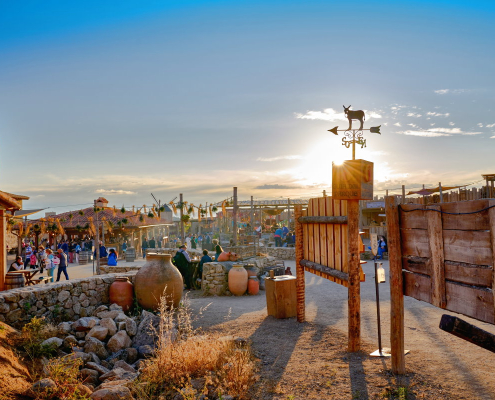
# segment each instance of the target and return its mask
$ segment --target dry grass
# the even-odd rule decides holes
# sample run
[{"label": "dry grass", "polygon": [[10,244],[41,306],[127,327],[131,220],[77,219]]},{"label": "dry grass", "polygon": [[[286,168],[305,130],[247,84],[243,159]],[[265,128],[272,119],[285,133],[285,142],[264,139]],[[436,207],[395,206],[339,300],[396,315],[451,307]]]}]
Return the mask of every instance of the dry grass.
[{"label": "dry grass", "polygon": [[186,299],[177,310],[166,310],[164,300],[160,312],[161,319],[159,330],[159,338],[155,357],[147,361],[139,380],[133,387],[136,396],[141,399],[171,398],[179,391],[186,400],[197,398],[197,394],[230,394],[239,399],[248,399],[248,389],[255,380],[256,364],[248,345],[240,346],[233,341],[204,335],[192,328],[192,315]]}]

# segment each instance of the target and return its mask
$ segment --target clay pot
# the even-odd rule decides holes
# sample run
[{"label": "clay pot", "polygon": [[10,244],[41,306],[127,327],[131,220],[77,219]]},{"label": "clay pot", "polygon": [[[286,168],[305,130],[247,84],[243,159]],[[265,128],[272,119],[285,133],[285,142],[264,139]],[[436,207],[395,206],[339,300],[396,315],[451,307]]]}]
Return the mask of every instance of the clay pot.
[{"label": "clay pot", "polygon": [[129,281],[127,277],[116,277],[114,282],[110,285],[109,294],[110,303],[113,304],[114,303],[121,306],[124,312],[127,312],[133,304],[134,292],[133,284]]},{"label": "clay pot", "polygon": [[227,252],[223,252],[217,257],[219,258],[215,261],[221,261],[219,262],[226,261],[230,261],[234,262],[237,261],[238,257],[239,256],[235,253]]},{"label": "clay pot", "polygon": [[252,276],[257,277],[257,270],[255,266],[253,265],[246,265],[245,268],[247,270],[248,274],[248,278],[250,278]]},{"label": "clay pot", "polygon": [[251,295],[256,295],[258,294],[260,289],[260,285],[259,281],[256,276],[250,276],[248,280],[248,294]]},{"label": "clay pot", "polygon": [[243,266],[238,264],[233,266],[229,272],[228,277],[228,284],[229,290],[233,295],[238,296],[242,296],[246,292],[248,284],[248,274],[246,270]]},{"label": "clay pot", "polygon": [[230,261],[234,262],[238,260],[239,256],[235,253],[233,253],[229,252],[229,261]]},{"label": "clay pot", "polygon": [[160,298],[165,295],[167,308],[178,308],[181,299],[184,286],[182,277],[178,269],[172,264],[171,260],[172,256],[169,254],[164,254],[148,253],[145,265],[141,267],[135,277],[135,292],[136,298],[141,307],[145,309],[159,310]]}]

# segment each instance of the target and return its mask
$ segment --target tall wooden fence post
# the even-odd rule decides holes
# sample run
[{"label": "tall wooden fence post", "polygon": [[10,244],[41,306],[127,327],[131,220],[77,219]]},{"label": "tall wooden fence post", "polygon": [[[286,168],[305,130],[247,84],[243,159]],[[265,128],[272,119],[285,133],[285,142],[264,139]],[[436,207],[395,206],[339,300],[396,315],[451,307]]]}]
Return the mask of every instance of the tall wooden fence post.
[{"label": "tall wooden fence post", "polygon": [[404,339],[404,299],[403,286],[402,263],[400,236],[399,214],[397,204],[396,206],[394,196],[389,196],[385,198],[386,208],[386,217],[388,240],[390,275],[391,318],[390,338],[391,346],[392,372],[395,374],[405,374]]},{"label": "tall wooden fence post", "polygon": [[359,200],[347,200],[348,210],[348,270],[349,277],[348,284],[348,333],[349,337],[348,348],[348,352],[356,352],[360,350],[360,258],[359,245],[360,241],[359,236]]},{"label": "tall wooden fence post", "polygon": [[296,267],[296,273],[297,307],[297,318],[298,322],[305,322],[305,273],[304,268],[301,264],[301,260],[303,259],[303,229],[302,225],[299,221],[299,219],[302,215],[302,206],[297,204],[294,208],[295,231],[296,239],[295,247]]}]

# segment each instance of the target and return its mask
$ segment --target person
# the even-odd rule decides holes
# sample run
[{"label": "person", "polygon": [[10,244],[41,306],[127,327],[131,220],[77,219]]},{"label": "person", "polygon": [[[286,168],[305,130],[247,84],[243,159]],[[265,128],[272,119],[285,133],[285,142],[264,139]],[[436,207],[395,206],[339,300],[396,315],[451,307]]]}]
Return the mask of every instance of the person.
[{"label": "person", "polygon": [[187,246],[182,244],[174,257],[174,263],[178,269],[182,276],[187,290],[189,290],[192,288],[191,281],[191,259],[187,251]]},{"label": "person", "polygon": [[37,259],[36,252],[34,249],[30,259],[30,265],[31,269],[36,269],[37,267]]},{"label": "person", "polygon": [[191,247],[191,240],[190,236],[187,236],[185,240],[186,240],[186,243],[187,247]]},{"label": "person", "polygon": [[51,249],[46,249],[45,254],[45,258],[44,262],[47,270],[48,276],[52,278],[52,282],[53,281],[53,277],[55,266],[54,261],[53,263],[54,259],[55,258]]},{"label": "person", "polygon": [[43,273],[45,266],[45,260],[46,256],[44,246],[39,246],[38,251],[40,271],[40,273]]},{"label": "person", "polygon": [[275,247],[281,247],[282,245],[282,238],[281,240],[282,234],[282,230],[281,228],[277,226],[275,231],[274,234],[275,243]]},{"label": "person", "polygon": [[16,259],[16,261],[11,264],[9,268],[8,272],[11,272],[23,270],[26,269],[23,267],[25,267],[21,256],[17,256]]},{"label": "person", "polygon": [[25,248],[25,265],[29,265],[30,264],[30,260],[32,253],[33,255],[33,250],[30,244],[28,243]]},{"label": "person", "polygon": [[200,261],[198,268],[198,274],[200,278],[198,279],[202,279],[203,268],[203,264],[205,263],[212,262],[212,258],[209,256],[208,251],[209,250],[203,250],[203,256]]},{"label": "person", "polygon": [[60,281],[60,277],[62,273],[65,275],[67,281],[69,278],[67,271],[68,262],[66,253],[64,252],[62,248],[61,248],[57,250],[58,254],[57,257],[59,258],[60,262],[58,267],[57,276],[57,282]]},{"label": "person", "polygon": [[122,249],[124,256],[125,259],[127,247],[127,243],[125,240],[122,245]]},{"label": "person", "polygon": [[[105,246],[104,246],[102,242],[100,242],[100,258],[107,257],[108,255],[108,253]],[[96,256],[96,251],[95,249],[94,256]]]},{"label": "person", "polygon": [[76,243],[75,247],[74,251],[75,249],[75,259],[76,263],[79,263],[79,253],[80,253],[82,249],[79,243]]},{"label": "person", "polygon": [[118,255],[115,249],[113,249],[113,248],[109,250],[108,261],[108,266],[117,266],[117,263]]},{"label": "person", "polygon": [[74,262],[75,246],[74,242],[72,242],[68,244],[69,252],[68,254],[69,256],[69,263],[73,263]]},{"label": "person", "polygon": [[69,253],[69,246],[66,240],[64,240],[61,245],[61,248],[66,255],[70,254]]},{"label": "person", "polygon": [[149,241],[148,246],[148,247],[153,249],[154,248],[156,247],[156,242],[154,237],[151,237],[153,238]]},{"label": "person", "polygon": [[282,237],[284,240],[289,232],[288,226],[287,228],[284,224],[283,226],[282,229]]},{"label": "person", "polygon": [[195,235],[193,235],[191,239],[191,245],[192,249],[196,249],[197,247],[197,241]]},{"label": "person", "polygon": [[220,245],[216,245],[215,250],[216,254],[215,255],[215,260],[218,260],[218,258],[223,251],[222,247]]},{"label": "person", "polygon": [[387,247],[385,239],[383,236],[380,236],[378,242],[378,250],[377,259],[382,259],[383,257],[383,253],[387,251]]},{"label": "person", "polygon": [[148,247],[148,242],[146,238],[144,238],[142,244],[142,248],[143,260],[146,256],[146,250]]}]

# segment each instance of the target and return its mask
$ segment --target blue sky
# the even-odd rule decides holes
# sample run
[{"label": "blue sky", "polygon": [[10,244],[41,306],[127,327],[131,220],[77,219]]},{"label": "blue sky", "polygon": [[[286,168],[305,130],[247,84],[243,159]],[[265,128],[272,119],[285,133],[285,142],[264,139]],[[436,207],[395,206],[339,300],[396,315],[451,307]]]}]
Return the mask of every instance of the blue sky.
[{"label": "blue sky", "polygon": [[456,185],[479,181],[482,173],[493,173],[493,149],[495,141],[494,24],[494,2],[436,1],[234,1],[107,1],[33,1],[11,2],[0,0],[0,168],[3,190],[31,196],[29,207],[56,207],[86,203],[103,194],[115,205],[151,204],[150,191],[166,202],[181,192],[195,204],[217,201],[231,195],[231,186],[238,186],[240,198],[309,197],[331,187],[331,160],[350,159],[350,151],[341,145],[341,139],[326,131],[335,126],[345,127],[342,104],[367,111],[366,127],[382,124],[382,135],[366,133],[367,149],[357,149],[357,157],[375,162],[375,195],[404,184],[412,189],[421,185]]}]

